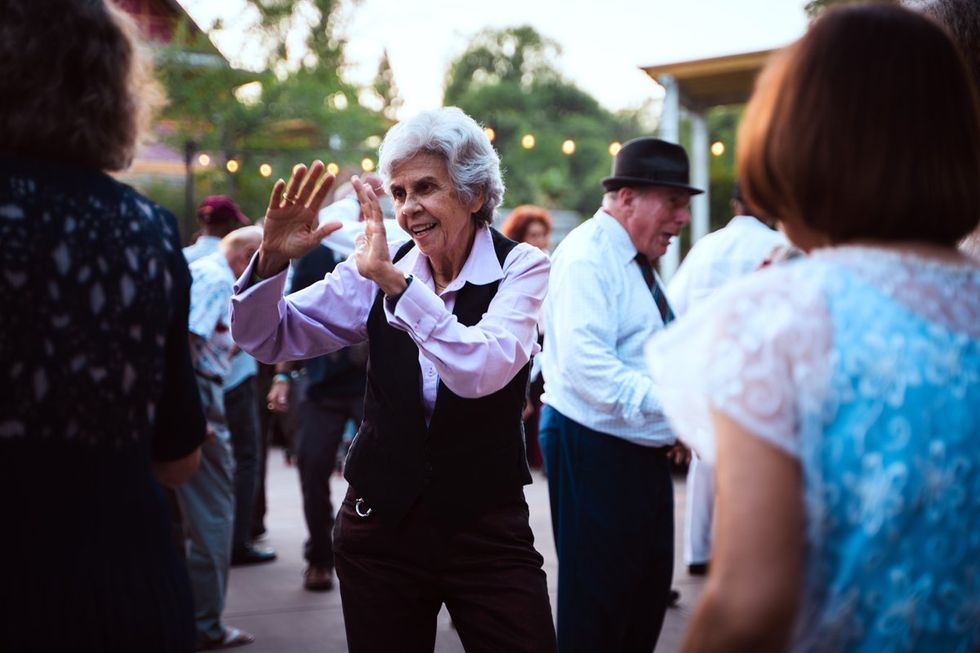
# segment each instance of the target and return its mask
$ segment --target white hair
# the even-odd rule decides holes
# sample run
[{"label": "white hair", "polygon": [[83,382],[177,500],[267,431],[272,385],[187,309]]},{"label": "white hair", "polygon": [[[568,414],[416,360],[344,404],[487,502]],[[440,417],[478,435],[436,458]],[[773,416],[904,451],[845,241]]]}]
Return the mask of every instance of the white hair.
[{"label": "white hair", "polygon": [[500,170],[500,159],[483,130],[474,120],[457,107],[447,107],[421,113],[392,127],[386,135],[379,149],[379,170],[386,187],[390,187],[391,172],[399,164],[421,153],[437,155],[445,161],[450,178],[460,200],[467,205],[482,193],[484,201],[472,218],[490,224],[496,209],[503,201],[504,186]]}]

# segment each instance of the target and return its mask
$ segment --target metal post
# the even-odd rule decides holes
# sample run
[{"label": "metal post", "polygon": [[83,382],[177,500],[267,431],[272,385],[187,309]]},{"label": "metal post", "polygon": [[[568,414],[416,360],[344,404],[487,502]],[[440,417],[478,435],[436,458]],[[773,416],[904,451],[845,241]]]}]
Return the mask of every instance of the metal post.
[{"label": "metal post", "polygon": [[705,191],[704,193],[693,197],[691,203],[692,222],[691,227],[691,240],[692,244],[708,233],[710,226],[710,216],[709,187],[710,183],[709,164],[709,151],[707,122],[703,113],[691,113],[692,136],[690,156],[692,160],[692,185]]},{"label": "metal post", "polygon": [[[680,90],[676,79],[671,75],[666,75],[659,76],[658,81],[665,89],[665,94],[659,129],[659,137],[664,140],[675,143],[679,143],[680,103]],[[665,281],[669,279],[679,266],[680,248],[679,239],[675,238],[672,241],[665,254],[660,258],[658,267],[660,274]]]}]

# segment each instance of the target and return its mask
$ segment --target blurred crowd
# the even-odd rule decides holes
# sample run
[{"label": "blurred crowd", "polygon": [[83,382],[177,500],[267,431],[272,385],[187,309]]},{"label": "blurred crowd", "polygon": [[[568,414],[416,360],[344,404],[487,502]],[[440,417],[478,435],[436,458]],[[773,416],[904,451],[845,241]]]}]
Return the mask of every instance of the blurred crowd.
[{"label": "blurred crowd", "polygon": [[[378,173],[338,180],[317,160],[274,183],[264,216],[247,216],[229,196],[208,196],[197,208],[198,231],[184,248],[173,215],[109,174],[127,168],[161,98],[130,18],[108,1],[0,2],[0,301],[0,374],[0,506],[8,532],[0,540],[0,651],[188,651],[247,646],[255,636],[223,620],[231,566],[275,563],[277,552],[263,545],[267,451],[278,443],[298,470],[306,528],[304,589],[340,592],[348,645],[352,652],[432,651],[438,613],[445,605],[466,651],[652,652],[674,602],[674,474],[688,473],[683,559],[690,574],[707,578],[681,647],[686,651],[980,651],[980,101],[980,5],[971,0],[850,3],[822,12],[801,39],[774,54],[760,75],[738,130],[737,183],[727,225],[696,242],[666,283],[656,265],[689,222],[693,187],[683,146],[645,135],[623,144],[596,193],[597,211],[551,249],[552,218],[543,206],[519,205],[494,227],[505,193],[501,159],[478,123],[453,106],[419,113],[392,126],[380,145]],[[558,563],[556,616],[523,493],[535,469],[546,476]],[[345,497],[331,497],[330,478],[341,472],[349,483]]]}]

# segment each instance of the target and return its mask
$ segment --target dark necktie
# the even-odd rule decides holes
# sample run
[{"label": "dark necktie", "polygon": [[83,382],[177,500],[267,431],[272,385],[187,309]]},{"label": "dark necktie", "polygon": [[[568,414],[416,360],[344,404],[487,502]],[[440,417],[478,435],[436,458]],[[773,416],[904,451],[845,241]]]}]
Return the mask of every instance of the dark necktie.
[{"label": "dark necktie", "polygon": [[670,323],[675,317],[664,293],[656,280],[651,262],[645,255],[638,253],[635,258],[641,270],[644,279],[653,296],[655,302],[665,325]]}]

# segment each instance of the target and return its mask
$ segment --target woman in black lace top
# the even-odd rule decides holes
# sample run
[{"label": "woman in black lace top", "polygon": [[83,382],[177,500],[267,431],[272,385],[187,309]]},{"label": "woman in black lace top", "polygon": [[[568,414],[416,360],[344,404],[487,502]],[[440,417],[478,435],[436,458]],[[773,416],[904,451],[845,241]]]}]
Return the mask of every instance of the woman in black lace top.
[{"label": "woman in black lace top", "polygon": [[205,428],[190,364],[186,330],[190,279],[172,215],[105,173],[128,167],[147,112],[147,85],[128,18],[101,0],[0,1],[0,256],[0,529],[0,651],[191,651],[194,644],[191,598],[185,569],[172,544],[167,508],[161,485],[179,484],[194,472]]}]

